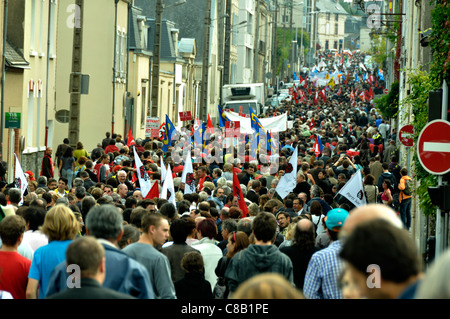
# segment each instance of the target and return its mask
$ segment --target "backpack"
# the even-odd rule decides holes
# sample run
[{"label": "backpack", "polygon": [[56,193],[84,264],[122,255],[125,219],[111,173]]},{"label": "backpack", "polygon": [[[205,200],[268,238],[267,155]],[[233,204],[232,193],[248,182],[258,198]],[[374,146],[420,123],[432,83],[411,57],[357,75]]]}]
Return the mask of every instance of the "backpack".
[{"label": "backpack", "polygon": [[403,194],[407,196],[410,196],[411,195],[411,191],[410,184],[411,180],[407,179],[406,181],[405,179],[405,189],[403,190]]}]

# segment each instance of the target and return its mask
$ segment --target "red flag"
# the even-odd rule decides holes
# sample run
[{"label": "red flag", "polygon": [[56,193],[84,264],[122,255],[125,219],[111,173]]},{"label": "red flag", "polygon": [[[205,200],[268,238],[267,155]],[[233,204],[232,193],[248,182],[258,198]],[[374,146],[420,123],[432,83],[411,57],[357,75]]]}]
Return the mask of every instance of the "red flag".
[{"label": "red flag", "polygon": [[208,124],[207,122],[209,132],[212,134],[214,133],[214,129],[209,113],[208,115]]},{"label": "red flag", "polygon": [[322,89],[320,92],[322,98],[324,102],[325,104],[327,100],[326,96],[326,92],[325,89]]},{"label": "red flag", "polygon": [[360,99],[364,102],[365,102],[365,96],[363,90],[359,95]]},{"label": "red flag", "polygon": [[233,169],[233,196],[238,197],[239,207],[242,211],[243,212],[242,217],[246,217],[248,214],[248,210],[239,181],[235,171]]},{"label": "red flag", "polygon": [[135,142],[132,134],[131,127],[130,125],[129,128],[127,142],[127,146],[130,147],[130,146],[135,144]]},{"label": "red flag", "polygon": [[339,123],[339,129],[342,134],[343,132],[343,131],[341,123]]},{"label": "red flag", "polygon": [[369,94],[372,99],[374,98],[374,93],[372,89],[372,86],[369,91]]},{"label": "red flag", "polygon": [[145,198],[143,199],[155,199],[153,198],[159,197],[159,186],[157,181],[155,181],[152,186],[150,190],[147,194]]},{"label": "red flag", "polygon": [[314,101],[314,105],[316,105],[318,101],[318,92],[316,89],[315,94]]},{"label": "red flag", "polygon": [[309,130],[312,130],[315,124],[314,119],[315,118],[312,118],[309,125]]}]

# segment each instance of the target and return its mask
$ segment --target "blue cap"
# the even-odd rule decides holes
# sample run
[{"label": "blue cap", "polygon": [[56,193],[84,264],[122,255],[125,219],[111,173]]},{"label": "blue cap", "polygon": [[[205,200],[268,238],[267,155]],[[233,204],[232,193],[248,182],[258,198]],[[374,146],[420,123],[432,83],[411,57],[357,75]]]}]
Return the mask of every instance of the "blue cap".
[{"label": "blue cap", "polygon": [[325,223],[328,229],[331,230],[338,232],[343,225],[345,221],[348,216],[348,211],[342,208],[337,208],[330,210],[325,218]]}]

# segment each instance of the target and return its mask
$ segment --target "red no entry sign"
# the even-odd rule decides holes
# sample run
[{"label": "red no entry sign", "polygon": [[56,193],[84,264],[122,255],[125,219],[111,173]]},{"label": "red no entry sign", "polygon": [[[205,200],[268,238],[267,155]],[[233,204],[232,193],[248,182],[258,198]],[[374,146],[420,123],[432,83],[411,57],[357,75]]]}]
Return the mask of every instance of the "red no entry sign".
[{"label": "red no entry sign", "polygon": [[418,156],[421,163],[425,170],[434,175],[443,175],[450,171],[450,123],[443,120],[434,120],[427,124],[421,132],[418,139],[417,148]]},{"label": "red no entry sign", "polygon": [[413,146],[414,138],[414,129],[413,125],[404,125],[399,131],[398,136],[399,134],[399,139],[402,144],[408,147],[409,147]]}]

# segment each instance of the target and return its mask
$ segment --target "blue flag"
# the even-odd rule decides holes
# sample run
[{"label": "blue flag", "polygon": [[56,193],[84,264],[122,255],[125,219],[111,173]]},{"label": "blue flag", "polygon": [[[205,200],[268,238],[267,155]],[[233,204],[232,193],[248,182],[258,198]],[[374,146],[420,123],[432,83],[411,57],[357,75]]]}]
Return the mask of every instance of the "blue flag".
[{"label": "blue flag", "polygon": [[299,80],[299,79],[296,74],[296,72],[293,73],[294,80]]},{"label": "blue flag", "polygon": [[223,109],[219,106],[218,105],[219,117],[219,123],[220,127],[225,127],[225,123],[226,121],[230,121],[229,119],[224,113]]},{"label": "blue flag", "polygon": [[262,125],[254,112],[250,106],[249,108],[251,119],[251,128],[255,130],[255,131],[252,142],[251,153],[253,158],[256,158],[256,154],[259,143],[259,134],[260,130],[265,133],[264,127]]},{"label": "blue flag", "polygon": [[358,73],[356,73],[355,80],[355,82],[359,82],[359,78]]},{"label": "blue flag", "polygon": [[196,147],[199,145],[203,145],[203,136],[205,129],[205,123],[202,122],[201,126],[200,124],[196,129],[194,125],[194,143]]},{"label": "blue flag", "polygon": [[163,142],[163,146],[162,150],[165,152],[169,151],[168,150],[168,148],[171,144],[172,136],[175,131],[175,127],[171,121],[167,114],[166,115],[165,132]]}]

